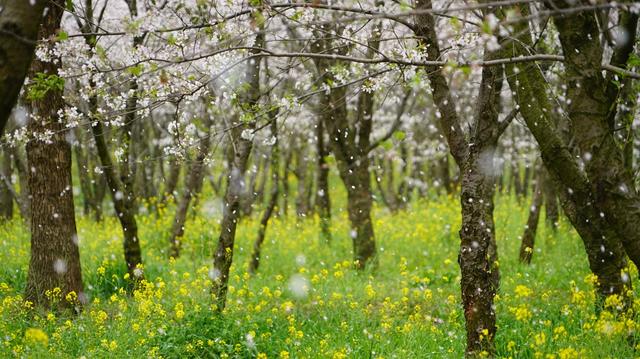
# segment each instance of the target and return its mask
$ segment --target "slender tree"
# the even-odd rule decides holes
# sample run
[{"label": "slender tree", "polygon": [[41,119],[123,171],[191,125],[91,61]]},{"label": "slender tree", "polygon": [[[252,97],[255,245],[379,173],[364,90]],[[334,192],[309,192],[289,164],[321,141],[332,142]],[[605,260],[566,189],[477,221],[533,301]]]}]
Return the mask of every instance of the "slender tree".
[{"label": "slender tree", "polygon": [[[222,311],[226,305],[230,269],[232,264],[236,230],[240,214],[240,205],[241,197],[245,187],[245,175],[247,168],[248,159],[252,149],[251,133],[255,125],[256,117],[259,113],[260,87],[260,56],[251,62],[246,71],[244,81],[240,89],[240,107],[245,112],[242,116],[248,116],[249,120],[244,120],[237,115],[228,132],[230,142],[227,154],[229,163],[227,181],[227,186],[224,197],[224,208],[220,234],[214,256],[212,274],[213,283],[212,292],[214,296],[217,310]],[[256,37],[256,47],[263,46],[265,39],[264,32],[260,31]],[[251,53],[256,54],[259,50],[252,49]]]},{"label": "slender tree", "polygon": [[271,117],[271,136],[273,136],[275,140],[271,150],[271,190],[269,200],[261,218],[257,237],[254,243],[252,255],[251,254],[249,265],[249,272],[253,274],[258,270],[260,263],[262,245],[264,241],[268,224],[277,204],[280,191],[279,187],[280,183],[279,176],[279,157],[277,119],[277,114],[273,113]]},{"label": "slender tree", "polygon": [[202,183],[204,175],[205,160],[210,152],[211,140],[211,131],[212,121],[206,113],[203,125],[205,129],[200,140],[196,155],[192,162],[182,195],[179,199],[171,231],[170,244],[170,249],[169,256],[177,258],[180,254],[185,227],[188,209],[191,202],[199,193],[202,187]]}]

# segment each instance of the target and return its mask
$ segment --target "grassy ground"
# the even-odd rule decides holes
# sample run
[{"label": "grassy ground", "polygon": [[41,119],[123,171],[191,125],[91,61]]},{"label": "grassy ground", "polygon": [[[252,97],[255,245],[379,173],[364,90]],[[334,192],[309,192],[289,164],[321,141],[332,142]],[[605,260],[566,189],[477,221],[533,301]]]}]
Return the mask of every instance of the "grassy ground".
[{"label": "grassy ground", "polygon": [[[228,306],[222,317],[213,314],[210,307],[210,259],[218,230],[219,202],[202,202],[200,213],[187,224],[184,255],[176,261],[166,259],[167,239],[171,216],[143,215],[139,216],[147,284],[132,296],[126,295],[120,229],[113,217],[97,225],[84,217],[78,220],[84,282],[91,304],[76,318],[29,310],[20,297],[27,277],[29,233],[18,221],[0,227],[0,357],[116,358],[135,357],[323,358],[461,358],[464,351],[464,330],[459,291],[459,269],[457,263],[459,208],[456,198],[443,197],[413,204],[408,210],[394,215],[381,208],[373,213],[380,264],[375,272],[357,273],[351,269],[349,227],[344,212],[334,218],[334,239],[329,246],[319,239],[317,218],[274,220],[269,230],[259,273],[253,278],[246,274],[249,253],[258,228],[256,219],[245,220],[239,227]],[[519,237],[525,224],[527,207],[506,196],[497,198],[496,219],[502,281],[497,305],[498,323],[497,349],[500,357],[525,358],[631,358],[636,354],[627,334],[633,334],[637,323],[605,314],[598,319],[593,315],[594,299],[585,254],[578,236],[564,222],[556,235],[541,225],[532,265],[528,267],[518,264]]]}]

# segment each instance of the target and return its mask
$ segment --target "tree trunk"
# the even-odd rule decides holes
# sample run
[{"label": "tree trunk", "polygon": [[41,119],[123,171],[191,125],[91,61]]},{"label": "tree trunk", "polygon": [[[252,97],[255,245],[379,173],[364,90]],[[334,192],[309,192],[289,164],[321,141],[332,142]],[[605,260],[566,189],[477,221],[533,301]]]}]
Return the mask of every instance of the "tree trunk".
[{"label": "tree trunk", "polygon": [[347,188],[347,197],[348,201],[347,205],[348,215],[352,229],[350,234],[352,239],[354,256],[354,263],[357,269],[364,269],[366,265],[372,262],[375,264],[376,246],[374,236],[374,232],[370,214],[372,207],[372,201],[370,184],[369,163],[368,158],[361,158],[359,164],[356,164],[351,173],[347,171],[341,171],[341,176]]},{"label": "tree trunk", "polygon": [[[585,169],[591,184],[594,202],[604,214],[606,222],[616,230],[628,256],[636,265],[640,267],[640,196],[636,190],[633,175],[625,167],[624,156],[613,135],[614,127],[611,110],[616,108],[617,92],[608,88],[614,86],[611,79],[604,79],[600,69],[603,53],[599,39],[600,27],[594,11],[583,11],[579,13],[553,17],[558,31],[566,62],[566,74],[568,79],[567,96],[571,101],[568,112],[572,122],[573,133],[581,155],[585,160]],[[623,67],[629,55],[631,49],[619,48],[614,51],[612,61],[619,61]],[[634,41],[637,23],[637,15],[633,15],[627,31]],[[629,51],[624,55],[619,52]]]},{"label": "tree trunk", "polygon": [[11,220],[13,217],[13,208],[14,210],[13,201],[13,185],[11,181],[12,169],[11,156],[5,148],[2,152],[0,167],[0,220]]},{"label": "tree trunk", "polygon": [[559,222],[559,217],[558,198],[556,189],[556,185],[551,180],[547,169],[543,165],[542,188],[543,196],[543,200],[545,208],[545,214],[546,222],[547,226],[551,228],[554,232],[557,231]]},{"label": "tree trunk", "polygon": [[271,150],[271,163],[270,167],[272,172],[271,191],[269,201],[261,219],[257,238],[254,244],[252,254],[250,258],[249,269],[249,273],[253,274],[259,269],[261,254],[261,250],[265,237],[267,226],[277,204],[279,193],[279,155],[277,131],[277,119],[274,115],[271,120],[271,134],[276,139]]},{"label": "tree trunk", "polygon": [[200,139],[200,143],[196,157],[191,167],[187,181],[185,185],[185,189],[178,203],[171,232],[170,243],[170,257],[179,258],[182,243],[181,240],[184,234],[184,228],[191,199],[199,194],[204,172],[204,161],[209,152],[211,143],[210,138],[210,130],[211,124],[207,122],[206,126],[207,130],[204,135],[204,137]]},{"label": "tree trunk", "polygon": [[26,75],[33,58],[36,41],[39,31],[45,7],[49,2],[44,0],[25,1],[2,0],[0,4],[0,29],[4,30],[0,34],[0,133],[1,135],[13,108],[16,103]]},{"label": "tree trunk", "polygon": [[[493,200],[496,182],[494,175],[495,155],[498,140],[512,119],[498,123],[500,104],[500,94],[504,78],[502,67],[484,67],[477,102],[475,121],[470,129],[469,138],[465,137],[448,84],[440,67],[431,66],[426,68],[433,93],[434,101],[440,112],[439,125],[447,140],[452,155],[458,164],[461,180],[461,201],[462,225],[460,231],[460,249],[458,260],[461,271],[461,293],[465,319],[467,341],[465,355],[469,357],[475,357],[486,351],[490,356],[495,353],[494,339],[496,332],[496,315],[494,305],[494,299],[500,279],[497,263],[498,258],[493,217],[494,204]],[[415,0],[416,8],[425,12],[416,16],[415,31],[420,44],[425,45],[428,58],[441,58],[435,26],[435,19],[431,13],[432,5],[430,0]],[[490,51],[484,48],[484,61],[500,57],[503,53]]]},{"label": "tree trunk", "polygon": [[174,193],[179,179],[181,170],[181,166],[176,158],[172,157],[169,161],[169,177],[165,181],[165,185],[162,197],[161,203],[166,203],[169,197],[174,197],[175,193]]},{"label": "tree trunk", "polygon": [[536,181],[532,198],[532,202],[530,207],[528,220],[522,238],[519,256],[520,262],[527,264],[530,264],[532,258],[536,235],[538,224],[539,222],[540,208],[543,202],[543,180],[542,167],[538,169]]},{"label": "tree trunk", "polygon": [[320,218],[321,236],[327,241],[331,241],[331,207],[329,183],[329,164],[325,161],[328,154],[325,143],[324,134],[324,124],[321,118],[317,122],[316,126],[317,166],[316,172],[317,180],[316,178],[317,187],[315,200],[315,204]]},{"label": "tree trunk", "polygon": [[[558,193],[564,212],[580,235],[586,250],[591,270],[598,278],[598,292],[599,296],[619,295],[624,297],[631,283],[621,279],[621,273],[626,273],[626,260],[616,230],[602,218],[594,200],[589,182],[579,166],[556,125],[553,109],[547,97],[546,83],[541,70],[535,67],[528,71],[518,71],[515,65],[509,63],[506,68],[508,82],[514,94],[514,100],[518,103],[525,122],[538,143],[542,159],[553,181],[558,184],[556,188],[561,188]],[[519,41],[506,44],[506,50],[514,56],[527,54],[527,50],[532,44],[531,34],[527,22],[517,22],[514,26],[514,31]],[[524,16],[529,15],[527,7],[520,7],[520,13]]]},{"label": "tree trunk", "polygon": [[28,184],[28,177],[29,177],[26,164],[25,165],[26,160],[22,158],[21,152],[16,148],[12,148],[11,153],[18,175],[20,190],[19,194],[16,198],[20,211],[21,216],[28,226],[30,226],[31,214],[31,197]]},{"label": "tree trunk", "polygon": [[[240,211],[241,217],[250,217],[252,213],[257,196],[256,187],[257,178],[264,161],[258,154],[254,156],[255,163],[251,166],[247,166],[247,172],[245,175],[245,181],[247,181],[240,199]],[[251,157],[247,160],[249,165],[252,161]]]},{"label": "tree trunk", "polygon": [[214,295],[217,306],[216,310],[222,311],[226,304],[226,297],[228,289],[229,273],[233,258],[233,250],[235,239],[236,226],[240,216],[240,203],[242,195],[245,190],[245,174],[248,160],[252,146],[252,142],[241,137],[242,130],[248,129],[246,125],[242,125],[231,130],[232,141],[233,143],[229,151],[229,172],[226,191],[224,198],[224,208],[220,234],[217,247],[214,256],[214,265],[212,279],[214,280],[212,292]]},{"label": "tree trunk", "polygon": [[138,234],[137,222],[135,218],[134,208],[135,204],[134,199],[127,192],[117,174],[106,144],[104,130],[102,122],[97,119],[92,119],[92,130],[105,179],[109,188],[117,218],[120,222],[123,231],[124,239],[123,243],[125,263],[132,280],[136,280],[140,279],[142,272],[135,269],[142,265],[142,257]]},{"label": "tree trunk", "polygon": [[309,170],[307,160],[307,147],[305,143],[298,143],[299,147],[295,150],[295,157],[296,165],[294,171],[293,171],[297,179],[297,183],[296,198],[295,202],[296,206],[296,215],[299,217],[307,217],[310,209],[307,193],[308,191],[307,175]]},{"label": "tree trunk", "polygon": [[496,315],[493,302],[499,283],[499,272],[496,264],[497,258],[493,212],[494,179],[482,176],[478,151],[472,151],[468,161],[461,170],[462,178],[461,189],[462,225],[459,233],[461,242],[458,260],[461,271],[461,288],[467,336],[466,356],[473,356],[483,350],[493,354],[494,348],[493,339],[496,332]]},{"label": "tree trunk", "polygon": [[[229,170],[228,180],[224,198],[224,208],[220,234],[214,256],[211,276],[213,281],[212,291],[217,311],[222,312],[226,305],[230,269],[232,264],[236,229],[240,214],[240,203],[242,194],[245,190],[245,173],[247,169],[247,164],[253,145],[251,140],[242,135],[243,131],[252,131],[255,126],[255,121],[247,121],[237,118],[229,133],[230,142],[228,154]],[[261,95],[260,88],[260,57],[257,57],[246,70],[244,82],[241,86],[243,92],[240,96],[242,103],[241,108],[254,110],[258,107]],[[258,48],[264,45],[265,33],[261,31],[256,36],[255,45]],[[255,55],[261,50],[253,49],[249,52]],[[256,116],[256,113],[245,113],[249,116]]]},{"label": "tree trunk", "polygon": [[[37,305],[50,306],[57,299],[48,298],[46,293],[61,288],[61,296],[57,305],[64,307],[76,307],[84,301],[83,288],[73,199],[71,167],[72,163],[71,148],[65,138],[66,129],[63,121],[59,121],[58,113],[64,106],[61,89],[51,88],[41,98],[33,99],[31,106],[32,111],[37,117],[29,123],[29,132],[36,135],[50,130],[53,134],[49,140],[31,139],[27,144],[27,157],[30,170],[28,180],[29,192],[32,196],[31,207],[31,255],[25,293],[25,299]],[[37,37],[49,40],[59,28],[64,10],[64,1],[59,0],[49,8]],[[60,65],[34,60],[30,72],[32,78],[38,73],[50,75],[57,74]],[[72,291],[78,300],[67,301],[66,297]]]},{"label": "tree trunk", "polygon": [[290,190],[289,175],[291,171],[290,166],[292,161],[293,153],[292,145],[293,145],[292,141],[289,146],[287,153],[285,157],[282,181],[283,190],[282,201],[283,202],[281,210],[282,211],[282,215],[286,217],[288,213],[289,201]]}]

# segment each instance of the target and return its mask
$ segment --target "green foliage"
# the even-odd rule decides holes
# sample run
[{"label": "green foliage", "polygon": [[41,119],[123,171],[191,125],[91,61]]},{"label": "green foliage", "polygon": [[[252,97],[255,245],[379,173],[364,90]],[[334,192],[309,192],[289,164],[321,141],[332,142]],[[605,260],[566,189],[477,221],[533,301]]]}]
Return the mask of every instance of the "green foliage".
[{"label": "green foliage", "polygon": [[138,77],[144,72],[144,66],[143,64],[139,64],[137,65],[128,67],[126,70],[127,72],[133,76]]},{"label": "green foliage", "polygon": [[43,73],[37,73],[28,87],[27,94],[27,99],[32,101],[39,100],[43,99],[46,94],[50,91],[62,91],[64,88],[65,80],[62,78],[54,74],[50,75]]},{"label": "green foliage", "polygon": [[[359,274],[352,269],[350,240],[344,188],[337,186],[332,190],[333,210],[333,242],[328,246],[319,235],[319,218],[275,218],[268,228],[260,270],[253,278],[246,273],[249,256],[259,225],[259,215],[239,223],[227,310],[220,316],[211,311],[209,267],[217,233],[221,204],[206,187],[196,213],[186,224],[183,255],[176,261],[166,259],[166,236],[172,224],[174,205],[160,206],[159,213],[138,216],[147,281],[134,295],[127,295],[121,240],[122,234],[114,217],[108,217],[100,224],[78,216],[81,259],[86,292],[91,303],[76,317],[26,309],[21,298],[29,260],[29,230],[17,220],[0,226],[0,308],[0,357],[66,358],[71,357],[144,357],[313,358],[463,358],[465,329],[460,301],[458,253],[460,214],[458,198],[430,193],[427,198],[410,204],[409,210],[395,215],[376,205],[373,216],[380,261],[378,270]],[[593,283],[581,242],[569,225],[562,222],[556,235],[541,222],[532,266],[522,266],[517,260],[519,241],[529,207],[508,196],[498,195],[495,214],[502,280],[496,307],[499,328],[496,342],[499,358],[589,358],[634,358],[635,322],[605,315],[597,319],[593,314]],[[307,278],[310,292],[298,297],[289,289],[293,276]],[[292,189],[298,188],[292,175]]]},{"label": "green foliage", "polygon": [[393,138],[397,141],[403,141],[406,137],[406,133],[403,131],[395,131],[393,134]]},{"label": "green foliage", "polygon": [[64,41],[68,39],[69,37],[68,33],[67,32],[63,30],[59,30],[57,34],[56,40],[59,41]]}]

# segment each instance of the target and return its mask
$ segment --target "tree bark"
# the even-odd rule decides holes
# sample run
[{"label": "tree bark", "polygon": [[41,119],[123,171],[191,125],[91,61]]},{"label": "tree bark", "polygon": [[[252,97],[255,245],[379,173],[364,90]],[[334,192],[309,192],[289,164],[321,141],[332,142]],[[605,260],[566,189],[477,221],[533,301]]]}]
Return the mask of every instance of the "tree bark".
[{"label": "tree bark", "polygon": [[[252,140],[242,135],[243,131],[251,131],[255,126],[255,113],[249,112],[244,115],[252,117],[251,121],[244,121],[238,117],[232,124],[232,128],[229,132],[230,143],[228,153],[229,171],[224,199],[224,210],[221,225],[221,230],[213,260],[212,277],[213,283],[212,290],[217,312],[223,311],[226,305],[230,269],[232,264],[236,229],[240,214],[240,203],[242,194],[245,189],[245,175],[248,159],[252,149]],[[247,68],[240,98],[242,102],[242,108],[249,111],[257,111],[261,95],[260,90],[260,68],[261,58],[257,57]],[[261,30],[256,37],[256,47],[261,47],[265,40],[265,34]],[[260,50],[252,49],[251,53],[256,54]]]},{"label": "tree bark", "polygon": [[316,180],[317,186],[315,200],[315,205],[317,209],[320,220],[321,236],[327,241],[331,241],[331,206],[329,184],[329,165],[326,160],[326,158],[329,154],[326,147],[324,138],[325,134],[324,124],[321,118],[316,122],[316,145],[317,159]]},{"label": "tree bark", "polygon": [[[434,101],[440,112],[439,125],[447,140],[451,153],[460,169],[462,226],[459,232],[461,242],[458,260],[461,270],[461,292],[465,318],[467,343],[465,353],[466,357],[474,357],[485,351],[491,355],[495,352],[494,339],[496,331],[496,318],[494,306],[494,299],[499,283],[499,272],[497,264],[497,252],[493,214],[494,204],[493,200],[496,182],[494,175],[494,160],[498,139],[508,124],[507,120],[499,124],[500,93],[503,80],[503,72],[501,67],[484,67],[477,102],[477,114],[467,139],[462,129],[455,107],[448,84],[440,67],[431,66],[426,69],[433,92]],[[425,12],[416,16],[414,30],[418,38],[419,43],[425,46],[428,58],[437,59],[441,57],[435,27],[435,19],[430,12],[432,5],[430,0],[415,0],[416,8]],[[484,59],[488,60],[498,57],[499,53],[485,49]]]},{"label": "tree bark", "polygon": [[11,157],[7,150],[3,149],[1,154],[0,165],[0,220],[11,220],[13,217],[14,208],[13,203],[14,198],[13,191],[13,185],[11,181],[12,171],[12,166]]},{"label": "tree bark", "polygon": [[522,238],[519,256],[520,263],[530,264],[532,258],[541,208],[543,201],[543,181],[542,166],[537,171],[536,181],[534,189],[528,218]]},{"label": "tree bark", "polygon": [[[554,22],[557,28],[565,57],[568,86],[567,95],[571,102],[568,110],[574,136],[581,155],[585,161],[585,170],[590,181],[595,205],[599,207],[609,225],[615,229],[629,257],[636,265],[640,267],[640,196],[636,190],[633,175],[625,166],[624,156],[613,135],[614,127],[611,109],[616,107],[617,92],[608,89],[612,79],[605,79],[600,70],[603,53],[602,45],[599,40],[600,30],[595,11],[582,11],[578,13],[554,16]],[[612,60],[615,64],[624,66],[633,47],[628,48],[622,47],[615,50]],[[630,35],[635,39],[638,16],[635,16],[627,26]],[[549,6],[570,6],[562,2],[558,1]]]},{"label": "tree bark", "polygon": [[[33,99],[29,106],[36,118],[31,121],[28,128],[30,133],[37,134],[50,130],[53,134],[50,139],[45,140],[34,138],[27,142],[27,154],[29,169],[28,185],[31,196],[31,255],[25,293],[25,299],[37,305],[48,307],[54,305],[53,301],[58,300],[57,305],[63,307],[78,307],[84,300],[83,288],[73,199],[71,167],[72,163],[70,144],[65,140],[66,127],[57,114],[64,106],[62,90],[51,88],[41,98]],[[64,1],[57,0],[49,9],[38,34],[39,38],[50,39],[59,28],[64,10]],[[59,64],[34,60],[30,70],[31,77],[38,73],[57,74]],[[61,289],[61,297],[53,300],[50,296],[55,287]],[[72,291],[78,300],[67,301],[66,297]]]},{"label": "tree bark", "polygon": [[[221,224],[221,231],[214,257],[213,279],[214,279],[212,292],[215,297],[217,311],[222,311],[226,305],[226,297],[228,289],[229,273],[233,258],[233,250],[235,239],[236,226],[240,216],[240,204],[241,198],[245,185],[245,175],[248,159],[252,146],[252,142],[241,137],[241,132],[249,127],[246,125],[242,125],[233,129],[230,134],[233,143],[229,153],[229,172],[226,191],[224,198],[224,207],[223,218]],[[255,76],[259,76],[256,71]]]},{"label": "tree bark", "polygon": [[543,199],[544,204],[545,208],[545,217],[547,226],[551,228],[554,232],[557,231],[559,222],[559,217],[558,198],[557,194],[556,185],[551,180],[547,169],[543,167],[542,185]]},{"label": "tree bark", "polygon": [[[376,245],[371,216],[372,200],[369,167],[369,153],[372,149],[371,137],[374,98],[373,93],[361,91],[358,97],[357,107],[353,124],[349,121],[346,101],[347,91],[345,87],[333,88],[328,94],[323,94],[321,101],[324,107],[322,119],[329,135],[331,148],[336,160],[340,176],[347,190],[348,202],[347,208],[351,226],[351,234],[353,245],[354,264],[356,269],[362,270],[366,268],[368,264],[376,264]],[[335,62],[322,60],[316,62],[317,73],[322,73],[325,81],[331,80],[332,75],[323,71]],[[369,41],[368,57],[372,57],[379,46],[379,31],[375,37]],[[329,48],[329,39],[322,38],[319,42],[323,47]],[[337,51],[333,49],[327,51]]]},{"label": "tree bark", "polygon": [[0,33],[0,133],[1,135],[14,106],[16,103],[26,75],[33,58],[37,37],[43,17],[43,11],[48,2],[47,0],[28,1],[0,0]]},{"label": "tree bark", "polygon": [[185,189],[178,203],[171,232],[170,243],[170,257],[178,258],[180,254],[182,241],[181,240],[184,234],[184,229],[190,202],[192,198],[198,195],[200,191],[204,173],[204,162],[209,152],[211,143],[210,138],[210,132],[211,124],[208,120],[205,126],[207,130],[201,139],[197,154],[190,169],[187,181],[185,185]]},{"label": "tree bark", "polygon": [[262,245],[264,241],[268,224],[277,204],[279,193],[279,156],[277,128],[277,117],[273,116],[271,120],[271,134],[276,138],[275,142],[272,146],[271,153],[271,163],[270,167],[272,172],[271,191],[268,204],[262,216],[257,237],[254,243],[252,254],[250,258],[249,269],[249,273],[253,274],[258,270],[260,263]]},{"label": "tree bark", "polygon": [[17,148],[12,148],[10,151],[16,170],[17,170],[20,188],[19,194],[15,197],[19,207],[21,216],[28,226],[30,227],[31,213],[31,196],[29,192],[28,179],[28,173],[26,163],[25,165],[26,160],[22,158],[21,151]]},{"label": "tree bark", "polygon": [[123,184],[117,174],[108,149],[105,139],[105,134],[102,122],[98,119],[93,118],[92,121],[92,127],[93,135],[103,171],[113,203],[116,215],[122,227],[124,238],[123,242],[124,256],[128,271],[133,281],[141,278],[141,271],[135,269],[142,265],[142,258],[141,249],[138,237],[138,229],[134,211],[135,199],[127,194]]},{"label": "tree bark", "polygon": [[[626,259],[617,233],[601,216],[594,200],[589,182],[585,174],[580,168],[556,124],[553,109],[549,101],[544,77],[540,68],[534,67],[526,71],[519,71],[514,64],[506,65],[507,78],[515,100],[518,104],[527,126],[537,141],[543,161],[553,181],[557,183],[558,193],[563,210],[580,235],[586,250],[590,268],[598,278],[597,292],[601,297],[616,294],[624,297],[631,283],[621,279],[621,273],[626,273]],[[516,22],[512,28],[518,41],[505,43],[504,47],[512,56],[525,55],[532,44],[531,34],[527,22]],[[524,17],[529,14],[527,7],[520,7],[519,11]]]},{"label": "tree bark", "polygon": [[177,186],[179,179],[181,170],[181,166],[176,158],[172,157],[169,161],[169,176],[165,180],[165,184],[161,201],[161,203],[166,203],[169,197],[175,197],[175,190]]}]

